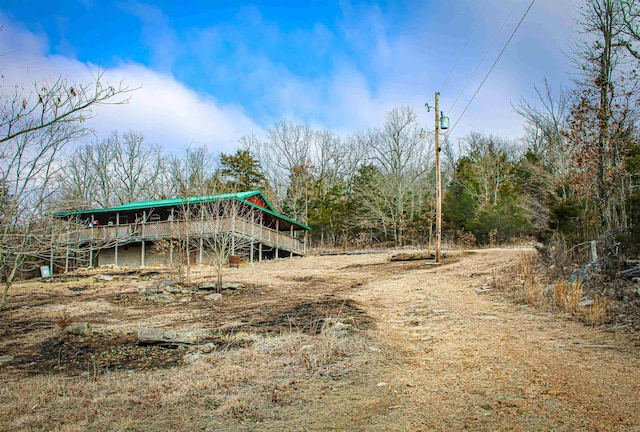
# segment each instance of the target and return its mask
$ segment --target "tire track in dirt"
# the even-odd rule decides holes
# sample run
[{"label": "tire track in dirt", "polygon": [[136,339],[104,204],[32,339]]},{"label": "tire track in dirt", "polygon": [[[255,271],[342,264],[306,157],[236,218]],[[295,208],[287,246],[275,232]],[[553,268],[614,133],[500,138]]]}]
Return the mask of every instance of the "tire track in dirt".
[{"label": "tire track in dirt", "polygon": [[568,430],[582,429],[595,430],[613,429],[631,430],[639,427],[638,399],[640,363],[638,353],[625,337],[599,331],[529,307],[510,303],[499,296],[479,295],[476,288],[486,280],[486,275],[512,262],[521,251],[505,249],[485,251],[462,255],[459,261],[447,265],[380,277],[353,296],[377,321],[379,330],[374,336],[392,360],[387,381],[392,392],[394,410],[388,413],[408,430],[433,429],[467,429],[482,430],[520,428],[527,430],[551,429]]}]

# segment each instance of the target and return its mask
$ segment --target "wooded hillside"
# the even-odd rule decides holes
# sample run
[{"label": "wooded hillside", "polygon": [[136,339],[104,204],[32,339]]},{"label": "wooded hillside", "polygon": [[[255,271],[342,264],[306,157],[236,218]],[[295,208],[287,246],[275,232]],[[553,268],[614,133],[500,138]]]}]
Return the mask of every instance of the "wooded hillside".
[{"label": "wooded hillside", "polygon": [[[50,216],[55,212],[116,205],[133,201],[261,188],[281,213],[310,225],[313,245],[324,247],[377,245],[428,245],[434,231],[435,185],[433,133],[421,134],[424,115],[407,106],[393,108],[380,126],[346,136],[283,119],[266,128],[264,136],[244,135],[235,154],[218,153],[205,145],[187,145],[180,154],[169,154],[136,131],[117,131],[107,138],[93,139],[83,124],[93,105],[126,101],[120,97],[131,89],[108,85],[98,77],[94,83],[83,85],[60,80],[36,83],[33,88],[2,93],[0,128],[0,230],[0,272],[4,281],[12,281],[28,263],[35,265],[50,254],[47,245],[57,227]],[[638,67],[640,60],[640,5],[622,0],[589,0],[581,11],[573,58],[576,68],[572,88],[559,88],[546,81],[537,86],[538,100],[521,100],[513,107],[523,118],[526,134],[518,141],[491,134],[472,133],[453,143],[446,136],[441,146],[444,192],[444,240],[472,245],[498,244],[524,238],[545,241],[553,237],[565,238],[569,247],[595,239],[602,254],[637,254],[640,243],[640,146],[638,140]]]}]

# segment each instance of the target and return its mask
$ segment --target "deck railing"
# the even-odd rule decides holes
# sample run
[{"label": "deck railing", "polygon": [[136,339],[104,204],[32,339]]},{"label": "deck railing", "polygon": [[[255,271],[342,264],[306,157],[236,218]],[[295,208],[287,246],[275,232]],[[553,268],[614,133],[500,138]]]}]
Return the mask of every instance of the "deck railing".
[{"label": "deck railing", "polygon": [[252,221],[237,217],[186,221],[182,220],[170,221],[160,221],[112,226],[94,226],[90,228],[71,232],[60,238],[60,242],[86,242],[90,241],[106,243],[118,240],[120,242],[129,242],[133,241],[183,238],[187,233],[193,237],[211,235],[221,231],[230,232],[249,238],[268,246],[303,254],[305,249],[303,240],[292,236],[288,232],[277,231]]}]

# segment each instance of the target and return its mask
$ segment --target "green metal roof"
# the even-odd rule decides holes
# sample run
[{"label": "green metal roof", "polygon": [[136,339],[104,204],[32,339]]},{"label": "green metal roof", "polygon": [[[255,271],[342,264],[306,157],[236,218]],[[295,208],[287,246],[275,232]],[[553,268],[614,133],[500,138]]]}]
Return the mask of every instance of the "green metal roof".
[{"label": "green metal roof", "polygon": [[[85,210],[72,211],[55,213],[54,216],[59,217],[89,215],[99,213],[103,213],[138,210],[162,207],[171,207],[189,204],[194,204],[226,200],[237,200],[263,211],[276,217],[289,222],[306,230],[311,230],[311,228],[302,223],[276,212],[273,206],[260,190],[243,192],[230,193],[215,195],[188,197],[126,203],[118,206],[108,208]],[[268,208],[264,208],[246,200],[253,196],[258,196],[266,202]]]}]

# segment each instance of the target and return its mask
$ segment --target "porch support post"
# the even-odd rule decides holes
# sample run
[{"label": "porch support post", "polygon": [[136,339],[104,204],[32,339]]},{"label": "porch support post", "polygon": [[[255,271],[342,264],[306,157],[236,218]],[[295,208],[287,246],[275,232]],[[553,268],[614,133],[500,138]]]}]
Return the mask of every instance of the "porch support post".
[{"label": "porch support post", "polygon": [[232,242],[232,246],[231,255],[236,255],[236,251],[235,248],[236,244],[235,240],[236,226],[236,217],[237,209],[235,201],[233,202],[232,208],[233,212],[232,217],[232,239],[231,237]]},{"label": "porch support post", "polygon": [[279,229],[279,219],[276,219],[276,242],[275,259],[278,259],[279,255],[279,238],[280,234]]},{"label": "porch support post", "polygon": [[307,249],[307,235],[308,233],[305,229],[304,234],[303,247],[303,251],[306,255]]},{"label": "porch support post", "polygon": [[118,268],[118,247],[119,227],[119,212],[117,212],[116,215],[115,237],[114,266],[116,268]]},{"label": "porch support post", "polygon": [[90,229],[91,235],[90,244],[89,242],[90,249],[89,268],[93,268],[93,259],[94,261],[93,254],[93,247],[94,229],[95,225],[94,224],[94,218],[92,214],[91,216],[91,224]]},{"label": "porch support post", "polygon": [[65,248],[66,248],[65,259],[65,273],[68,273],[69,269],[69,256],[70,252],[69,247],[70,237],[69,226],[67,226],[67,236]]},{"label": "porch support post", "polygon": [[54,246],[56,242],[55,241],[55,229],[52,229],[51,239],[50,260],[49,264],[50,266],[50,275],[53,276],[54,272],[54,263],[55,265],[54,258]]},{"label": "porch support post", "polygon": [[146,211],[143,211],[142,229],[141,236],[141,268],[145,268],[145,242],[144,238],[145,234],[145,225],[147,217]]},{"label": "porch support post", "polygon": [[171,208],[170,221],[170,232],[169,236],[170,240],[169,263],[170,266],[174,265],[173,264],[174,241],[173,225],[174,223],[174,210],[175,209]]},{"label": "porch support post", "polygon": [[203,247],[204,225],[204,216],[205,210],[204,205],[203,203],[200,207],[200,229],[199,250],[199,265],[203,265]]},{"label": "porch support post", "polygon": [[254,260],[254,242],[255,236],[254,232],[255,226],[255,210],[252,209],[250,215],[251,230],[250,249],[250,263],[253,264]]}]

